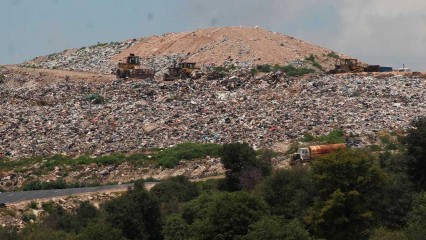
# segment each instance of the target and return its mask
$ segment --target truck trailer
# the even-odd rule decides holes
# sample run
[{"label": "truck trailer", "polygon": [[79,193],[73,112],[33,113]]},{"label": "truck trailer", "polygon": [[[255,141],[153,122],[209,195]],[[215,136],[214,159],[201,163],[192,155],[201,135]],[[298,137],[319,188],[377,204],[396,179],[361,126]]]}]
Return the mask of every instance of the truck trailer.
[{"label": "truck trailer", "polygon": [[337,144],[315,145],[307,147],[300,148],[299,147],[297,151],[291,158],[291,163],[294,164],[298,162],[306,162],[317,157],[319,157],[338,150],[347,148],[346,144],[342,143]]}]

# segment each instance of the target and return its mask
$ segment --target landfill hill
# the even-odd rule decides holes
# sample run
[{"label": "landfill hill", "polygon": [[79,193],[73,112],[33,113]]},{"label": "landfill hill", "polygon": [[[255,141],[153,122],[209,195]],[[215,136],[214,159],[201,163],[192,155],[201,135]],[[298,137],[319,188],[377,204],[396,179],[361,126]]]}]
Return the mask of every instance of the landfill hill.
[{"label": "landfill hill", "polygon": [[257,64],[286,65],[295,60],[303,59],[311,54],[313,54],[318,57],[319,62],[325,66],[331,66],[335,63],[335,59],[326,56],[332,51],[280,33],[268,31],[260,28],[238,27],[226,27],[222,28],[215,28],[201,29],[190,32],[172,33],[165,34],[161,36],[154,36],[143,39],[138,43],[131,46],[111,59],[117,61],[123,59],[130,53],[145,57],[168,55],[176,53],[181,53],[187,55],[185,60],[196,62],[202,64],[210,64],[221,65],[225,62],[231,60],[235,62],[249,62]]},{"label": "landfill hill", "polygon": [[239,66],[252,66],[260,64],[285,65],[301,61],[312,54],[325,70],[332,69],[336,61],[336,56],[345,56],[340,54],[335,55],[333,51],[283,34],[259,28],[241,27],[225,27],[221,28],[212,28],[195,30],[190,32],[170,33],[159,36],[153,36],[128,40],[122,42],[100,43],[96,45],[74,49],[69,49],[62,52],[36,58],[23,64],[23,66],[95,72],[109,74],[119,61],[124,59],[131,53],[141,56],[143,65],[150,68],[160,71],[170,66],[173,62],[182,60],[196,62],[201,66],[205,66],[231,64]]}]

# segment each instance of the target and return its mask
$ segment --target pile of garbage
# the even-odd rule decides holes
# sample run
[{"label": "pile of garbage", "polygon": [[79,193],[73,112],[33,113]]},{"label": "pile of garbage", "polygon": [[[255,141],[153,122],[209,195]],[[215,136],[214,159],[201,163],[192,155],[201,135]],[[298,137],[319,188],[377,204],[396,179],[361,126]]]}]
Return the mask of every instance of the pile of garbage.
[{"label": "pile of garbage", "polygon": [[8,74],[8,80],[23,82],[18,88],[0,84],[0,152],[10,153],[12,157],[21,157],[33,155],[49,155],[58,153],[75,154],[89,153],[99,155],[123,151],[136,151],[142,148],[167,147],[186,142],[214,143],[247,142],[257,148],[270,147],[277,142],[288,142],[299,138],[308,133],[315,135],[327,134],[334,129],[342,128],[349,134],[364,136],[371,136],[380,131],[390,131],[406,128],[415,117],[426,115],[426,81],[421,77],[407,76],[330,75],[318,75],[302,78],[293,78],[272,73],[254,77],[244,77],[236,75],[218,80],[180,80],[172,82],[159,82],[150,79],[146,80],[127,79],[100,82],[78,81],[63,81],[48,85],[27,85],[23,83],[33,80],[31,76]]},{"label": "pile of garbage", "polygon": [[39,57],[20,65],[26,67],[39,68],[72,70],[92,72],[107,74],[111,73],[111,69],[116,68],[115,64],[111,61],[111,58],[126,49],[137,43],[137,39],[130,40],[121,42],[101,43],[92,46],[79,48],[80,49],[71,49],[58,53],[51,54],[44,57]]}]

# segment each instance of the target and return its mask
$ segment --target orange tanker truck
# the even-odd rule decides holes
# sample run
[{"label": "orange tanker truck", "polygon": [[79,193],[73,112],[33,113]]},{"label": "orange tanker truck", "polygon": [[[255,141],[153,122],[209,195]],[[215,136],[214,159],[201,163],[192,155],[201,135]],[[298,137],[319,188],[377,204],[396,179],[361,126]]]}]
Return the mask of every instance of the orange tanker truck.
[{"label": "orange tanker truck", "polygon": [[291,157],[291,163],[294,164],[298,162],[306,162],[314,158],[319,157],[338,150],[342,149],[346,149],[346,144],[342,143],[337,144],[316,145],[311,146],[302,148],[298,148],[297,152]]}]

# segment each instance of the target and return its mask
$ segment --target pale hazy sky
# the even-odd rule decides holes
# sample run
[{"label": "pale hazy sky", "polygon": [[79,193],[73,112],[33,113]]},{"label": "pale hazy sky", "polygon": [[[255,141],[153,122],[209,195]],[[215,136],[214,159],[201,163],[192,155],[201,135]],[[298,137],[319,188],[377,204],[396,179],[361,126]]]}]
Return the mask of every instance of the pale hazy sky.
[{"label": "pale hazy sky", "polygon": [[0,64],[17,63],[28,60],[40,55],[44,55],[70,48],[92,45],[101,42],[117,41],[170,32],[188,31],[199,28],[229,26],[258,26],[268,30],[280,32],[358,58],[371,64],[378,64],[399,67],[404,63],[413,69],[426,71],[426,1],[416,0],[397,1],[393,0],[213,0],[206,1],[199,0],[0,0]]}]

